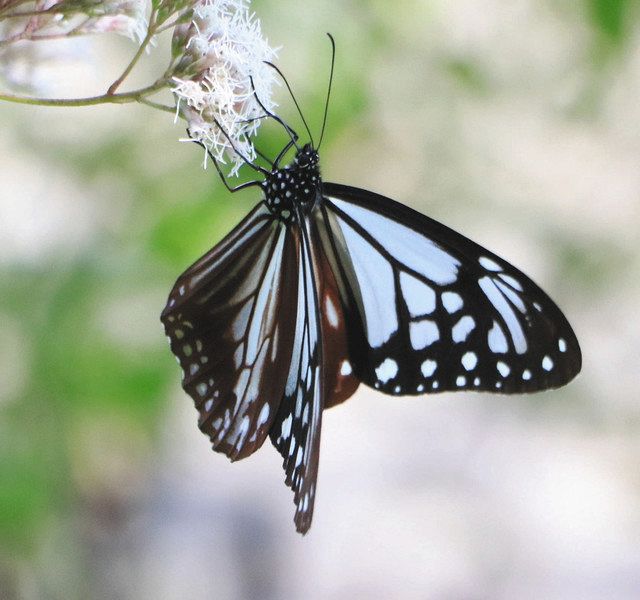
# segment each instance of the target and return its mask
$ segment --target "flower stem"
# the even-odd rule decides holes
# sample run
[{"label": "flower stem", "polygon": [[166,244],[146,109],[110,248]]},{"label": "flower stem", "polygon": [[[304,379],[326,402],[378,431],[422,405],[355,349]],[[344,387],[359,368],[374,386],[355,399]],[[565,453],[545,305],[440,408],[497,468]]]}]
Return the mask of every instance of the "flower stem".
[{"label": "flower stem", "polygon": [[107,93],[102,95],[84,98],[68,99],[32,98],[7,94],[0,94],[0,101],[2,100],[21,104],[47,106],[66,107],[71,107],[88,106],[113,103],[116,104],[122,104],[132,102],[140,102],[144,101],[146,97],[159,91],[166,86],[167,80],[161,79],[150,86],[135,91],[117,94],[111,94]]},{"label": "flower stem", "polygon": [[110,86],[107,91],[107,95],[114,95],[117,89],[130,73],[142,55],[145,49],[151,40],[155,33],[156,27],[155,19],[157,14],[157,10],[153,10],[150,16],[148,29],[145,37],[132,59],[123,72]]}]

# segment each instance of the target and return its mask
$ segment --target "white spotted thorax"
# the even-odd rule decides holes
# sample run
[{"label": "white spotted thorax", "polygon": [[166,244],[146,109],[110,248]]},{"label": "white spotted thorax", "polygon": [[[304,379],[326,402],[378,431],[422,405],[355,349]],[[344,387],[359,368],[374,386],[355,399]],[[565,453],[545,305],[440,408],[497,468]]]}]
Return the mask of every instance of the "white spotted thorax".
[{"label": "white spotted thorax", "polygon": [[294,493],[296,529],[304,534],[311,525],[315,499],[323,411],[348,399],[361,383],[390,395],[409,395],[467,390],[506,393],[532,392],[562,386],[580,372],[581,350],[569,323],[553,301],[522,272],[467,238],[395,201],[368,191],[321,181],[318,153],[310,143],[297,150],[293,162],[281,169],[275,164],[259,183],[264,199],[223,241],[197,261],[177,280],[161,318],[183,372],[183,387],[194,400],[200,416],[199,425],[216,450],[234,460],[251,455],[268,437],[283,459],[285,481]]},{"label": "white spotted thorax", "polygon": [[310,144],[306,144],[303,148],[299,150],[291,164],[281,169],[273,169],[261,184],[265,198],[266,205],[277,215],[284,220],[290,219],[296,205],[309,211],[317,200],[321,198],[321,177],[319,167],[319,157],[317,151]]}]

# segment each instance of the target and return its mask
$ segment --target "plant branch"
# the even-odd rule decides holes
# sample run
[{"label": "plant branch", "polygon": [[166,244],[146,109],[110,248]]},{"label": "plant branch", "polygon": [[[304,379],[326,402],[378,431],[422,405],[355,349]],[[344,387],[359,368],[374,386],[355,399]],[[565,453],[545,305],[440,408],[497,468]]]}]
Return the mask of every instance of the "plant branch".
[{"label": "plant branch", "polygon": [[143,97],[138,100],[141,104],[144,104],[162,111],[168,112],[175,115],[176,111],[176,108],[161,103],[155,102],[144,97]]},{"label": "plant branch", "polygon": [[107,95],[114,95],[117,89],[131,72],[140,58],[156,32],[156,26],[155,19],[157,15],[157,10],[154,9],[150,15],[149,24],[146,35],[132,59],[123,72],[110,86],[107,91]]},{"label": "plant branch", "polygon": [[85,98],[67,99],[32,98],[8,94],[0,94],[0,100],[12,102],[20,104],[61,107],[71,107],[88,106],[104,104],[121,104],[133,102],[142,102],[148,104],[149,102],[145,97],[155,93],[166,87],[168,82],[164,79],[161,79],[150,86],[135,91],[117,94],[106,94]]}]

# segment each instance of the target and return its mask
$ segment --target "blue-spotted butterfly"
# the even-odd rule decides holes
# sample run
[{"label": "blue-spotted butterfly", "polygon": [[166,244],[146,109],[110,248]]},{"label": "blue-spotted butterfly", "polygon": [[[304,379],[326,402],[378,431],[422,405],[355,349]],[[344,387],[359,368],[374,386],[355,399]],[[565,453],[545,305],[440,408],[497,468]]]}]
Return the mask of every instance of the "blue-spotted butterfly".
[{"label": "blue-spotted butterfly", "polygon": [[[306,534],[311,524],[315,498],[323,411],[348,399],[361,383],[390,395],[410,395],[467,390],[510,394],[532,392],[563,386],[581,370],[581,351],[575,335],[563,313],[538,286],[511,264],[453,230],[397,202],[372,192],[321,180],[318,152],[312,143],[299,147],[294,131],[262,106],[266,114],[283,125],[292,139],[268,169],[246,162],[264,177],[237,187],[261,186],[263,198],[249,215],[223,240],[178,277],[161,317],[173,351],[183,371],[183,389],[193,398],[199,413],[199,428],[210,438],[214,450],[236,460],[252,455],[268,437],[283,457],[287,484],[294,491],[296,530]],[[287,151],[295,145],[295,159],[285,167],[278,166]]]}]

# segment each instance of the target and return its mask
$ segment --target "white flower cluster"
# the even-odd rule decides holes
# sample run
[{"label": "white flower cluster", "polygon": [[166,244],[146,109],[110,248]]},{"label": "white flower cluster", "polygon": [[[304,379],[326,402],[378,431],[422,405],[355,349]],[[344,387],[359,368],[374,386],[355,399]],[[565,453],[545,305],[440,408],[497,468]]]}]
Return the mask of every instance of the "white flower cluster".
[{"label": "white flower cluster", "polygon": [[[190,138],[200,141],[221,164],[229,158],[232,164],[230,174],[236,174],[246,159],[255,160],[256,152],[249,138],[256,133],[264,113],[255,97],[270,111],[276,106],[271,98],[272,88],[276,79],[273,69],[263,62],[273,60],[277,52],[262,35],[259,20],[249,10],[249,0],[201,0],[194,9],[194,17],[187,33],[187,40],[180,71],[184,76],[174,77],[175,85],[173,91],[177,99],[177,108],[187,120]],[[255,93],[250,82],[252,77]]]}]

